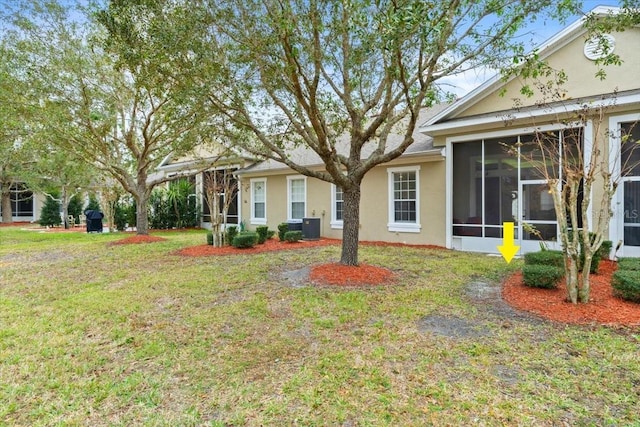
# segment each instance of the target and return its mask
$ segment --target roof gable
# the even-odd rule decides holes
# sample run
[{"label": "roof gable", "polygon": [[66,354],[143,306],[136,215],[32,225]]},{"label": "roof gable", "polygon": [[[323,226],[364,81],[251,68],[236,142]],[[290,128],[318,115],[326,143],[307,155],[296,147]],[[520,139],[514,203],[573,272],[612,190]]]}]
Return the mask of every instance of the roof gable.
[{"label": "roof gable", "polygon": [[[502,111],[513,109],[513,99],[507,98],[498,98],[497,94],[504,88],[508,88],[508,94],[518,94],[523,82],[518,81],[516,76],[512,76],[505,81],[499,73],[497,73],[463,97],[430,119],[421,127],[421,131],[429,134],[433,131],[444,127],[444,123],[465,117],[473,116],[494,111]],[[567,52],[572,44],[574,45],[570,51],[575,55],[579,51],[579,56],[582,56],[582,48],[586,31],[584,27],[585,16],[562,30],[543,43],[535,51],[541,60],[549,60],[554,59],[556,67],[567,58]],[[613,13],[618,13],[621,9],[613,7],[599,6],[592,10],[591,13],[601,16]],[[592,77],[596,71],[594,67],[592,71],[578,70],[584,72],[591,72]],[[587,94],[583,93],[576,96],[592,95],[596,93]],[[627,43],[634,49],[637,44]],[[633,60],[637,55],[627,55]],[[592,87],[581,82],[586,87]],[[637,88],[637,77],[635,84]],[[579,50],[575,47],[579,45]],[[609,90],[601,93],[613,91]],[[559,68],[565,68],[560,65]]]}]

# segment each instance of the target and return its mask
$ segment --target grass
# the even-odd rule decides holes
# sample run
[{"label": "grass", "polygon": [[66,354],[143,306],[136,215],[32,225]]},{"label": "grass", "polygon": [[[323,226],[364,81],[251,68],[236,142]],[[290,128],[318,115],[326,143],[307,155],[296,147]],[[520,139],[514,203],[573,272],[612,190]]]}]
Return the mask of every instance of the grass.
[{"label": "grass", "polygon": [[[640,425],[640,396],[639,333],[598,327],[577,327],[494,315],[465,296],[465,284],[477,279],[496,282],[520,263],[508,265],[498,258],[458,252],[405,248],[360,247],[360,261],[392,268],[403,277],[395,287],[339,289],[308,286],[292,287],[276,273],[339,259],[339,246],[252,255],[192,258],[171,255],[176,249],[205,243],[205,232],[158,232],[168,241],[144,245],[107,246],[118,235],[75,233],[38,233],[4,226],[0,232],[0,425],[218,426],[239,425],[501,425]],[[417,325],[423,317],[435,314],[463,319],[487,331],[477,336],[452,338],[423,331]]]}]

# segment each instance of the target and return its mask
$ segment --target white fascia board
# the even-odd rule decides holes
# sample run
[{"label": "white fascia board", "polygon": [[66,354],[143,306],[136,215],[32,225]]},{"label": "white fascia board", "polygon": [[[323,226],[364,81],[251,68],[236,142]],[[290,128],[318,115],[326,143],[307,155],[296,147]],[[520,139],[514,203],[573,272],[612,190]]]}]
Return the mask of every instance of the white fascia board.
[{"label": "white fascia board", "polygon": [[[454,129],[456,133],[460,133],[468,129],[484,125],[502,122],[507,114],[510,121],[530,118],[534,117],[555,116],[565,113],[571,113],[579,110],[583,108],[584,104],[579,104],[573,103],[567,105],[563,104],[548,108],[536,108],[531,110],[519,111],[504,111],[505,115],[471,117],[435,124],[422,128],[421,131],[426,134],[439,133]],[[595,108],[609,106],[622,106],[636,103],[640,103],[640,94],[635,94],[621,96],[614,98],[615,104],[611,104],[611,99],[593,101],[592,106]]]}]

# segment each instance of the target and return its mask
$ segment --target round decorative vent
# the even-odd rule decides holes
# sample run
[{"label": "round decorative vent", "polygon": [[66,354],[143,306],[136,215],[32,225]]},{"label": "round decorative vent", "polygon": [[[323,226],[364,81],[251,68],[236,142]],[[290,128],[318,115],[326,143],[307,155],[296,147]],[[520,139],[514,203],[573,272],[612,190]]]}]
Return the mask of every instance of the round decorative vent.
[{"label": "round decorative vent", "polygon": [[608,54],[612,53],[615,48],[615,39],[611,34],[607,34],[597,37],[593,37],[589,39],[585,42],[584,49],[584,54],[588,59],[592,60],[596,60],[601,58]]}]

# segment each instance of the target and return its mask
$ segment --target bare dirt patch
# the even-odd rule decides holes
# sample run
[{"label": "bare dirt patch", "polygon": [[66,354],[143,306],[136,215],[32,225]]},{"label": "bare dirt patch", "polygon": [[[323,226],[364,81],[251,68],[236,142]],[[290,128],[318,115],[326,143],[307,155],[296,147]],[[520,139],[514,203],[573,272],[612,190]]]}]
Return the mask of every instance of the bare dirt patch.
[{"label": "bare dirt patch", "polygon": [[145,235],[133,235],[128,237],[109,243],[109,246],[117,245],[134,244],[142,244],[158,242],[167,240],[165,238],[157,236]]},{"label": "bare dirt patch", "polygon": [[615,297],[611,286],[611,278],[616,268],[616,262],[606,260],[601,262],[598,273],[590,276],[591,289],[590,294],[590,300],[588,304],[573,304],[567,301],[566,283],[562,281],[556,289],[546,289],[532,288],[523,284],[522,272],[515,273],[506,279],[503,286],[502,296],[509,304],[517,309],[533,313],[548,319],[564,323],[581,324],[588,324],[592,323],[615,326],[640,326],[640,304],[634,303]]}]

